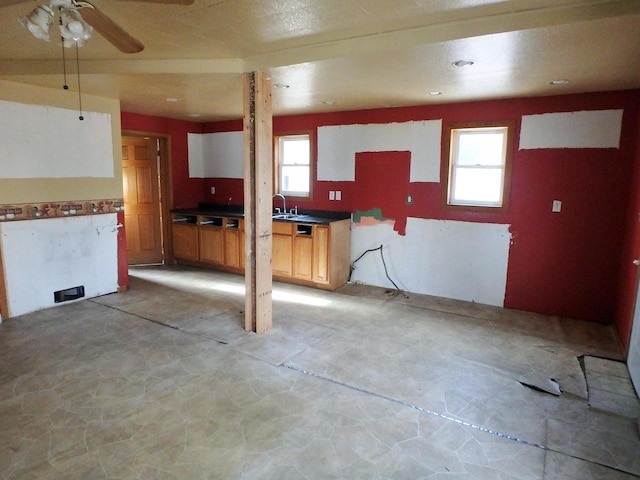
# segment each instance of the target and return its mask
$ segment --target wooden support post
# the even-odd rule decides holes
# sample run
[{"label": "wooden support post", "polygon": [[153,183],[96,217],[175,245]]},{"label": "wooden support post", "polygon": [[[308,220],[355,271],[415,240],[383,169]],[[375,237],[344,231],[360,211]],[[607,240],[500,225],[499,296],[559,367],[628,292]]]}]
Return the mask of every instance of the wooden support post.
[{"label": "wooden support post", "polygon": [[272,216],[273,169],[271,87],[270,80],[264,72],[251,72],[243,74],[244,118],[244,200],[245,222],[245,284],[246,288],[245,307],[245,330],[263,334],[270,330],[272,325]]}]

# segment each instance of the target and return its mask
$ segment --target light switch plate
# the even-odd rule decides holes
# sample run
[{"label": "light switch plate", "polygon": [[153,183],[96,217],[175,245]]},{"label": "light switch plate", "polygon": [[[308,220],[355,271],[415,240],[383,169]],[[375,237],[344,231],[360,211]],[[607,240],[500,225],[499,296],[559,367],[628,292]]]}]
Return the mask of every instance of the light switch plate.
[{"label": "light switch plate", "polygon": [[335,199],[338,201],[342,200],[341,199],[341,191],[336,191],[335,194]]},{"label": "light switch plate", "polygon": [[210,189],[212,195],[215,194],[215,190],[216,190],[214,186],[213,185]]},{"label": "light switch plate", "polygon": [[563,203],[559,200],[554,200],[552,206],[552,212],[559,213],[557,212],[561,212],[562,204]]},{"label": "light switch plate", "polygon": [[335,200],[335,191],[329,191],[329,200]]}]

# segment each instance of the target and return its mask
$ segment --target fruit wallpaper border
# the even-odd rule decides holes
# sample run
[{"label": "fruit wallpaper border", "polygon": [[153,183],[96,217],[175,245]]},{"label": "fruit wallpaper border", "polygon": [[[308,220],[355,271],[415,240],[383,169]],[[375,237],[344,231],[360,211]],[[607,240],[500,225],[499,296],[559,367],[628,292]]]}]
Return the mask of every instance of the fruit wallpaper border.
[{"label": "fruit wallpaper border", "polygon": [[37,202],[25,204],[14,204],[12,205],[0,204],[0,222],[66,217],[114,213],[124,210],[124,202],[122,198],[117,199],[75,200],[57,202]]}]

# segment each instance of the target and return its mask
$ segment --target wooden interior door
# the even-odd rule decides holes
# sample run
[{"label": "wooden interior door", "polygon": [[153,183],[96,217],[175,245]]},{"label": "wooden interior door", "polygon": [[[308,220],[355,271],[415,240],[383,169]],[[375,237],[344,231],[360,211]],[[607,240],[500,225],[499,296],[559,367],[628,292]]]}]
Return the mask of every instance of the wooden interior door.
[{"label": "wooden interior door", "polygon": [[157,144],[156,140],[139,137],[122,137],[122,158],[125,217],[125,226],[128,260],[129,265],[163,263],[163,256],[162,237]]}]

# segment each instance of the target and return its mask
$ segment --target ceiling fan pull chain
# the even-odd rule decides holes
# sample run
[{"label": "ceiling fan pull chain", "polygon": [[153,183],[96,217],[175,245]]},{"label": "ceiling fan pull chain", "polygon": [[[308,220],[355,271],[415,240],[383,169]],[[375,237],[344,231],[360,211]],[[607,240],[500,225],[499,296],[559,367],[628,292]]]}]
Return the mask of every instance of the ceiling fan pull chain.
[{"label": "ceiling fan pull chain", "polygon": [[[67,78],[66,65],[65,51],[64,42],[64,37],[61,36],[62,59],[63,65],[63,71],[64,83],[63,88],[64,90],[68,90]],[[59,20],[60,26],[62,26],[62,20],[61,16]]]},{"label": "ceiling fan pull chain", "polygon": [[80,75],[79,58],[78,43],[77,41],[75,46],[76,50],[76,59],[77,73],[78,87],[79,109],[80,114],[79,116],[79,120],[84,120],[84,118],[82,110],[81,91],[80,80]]}]

